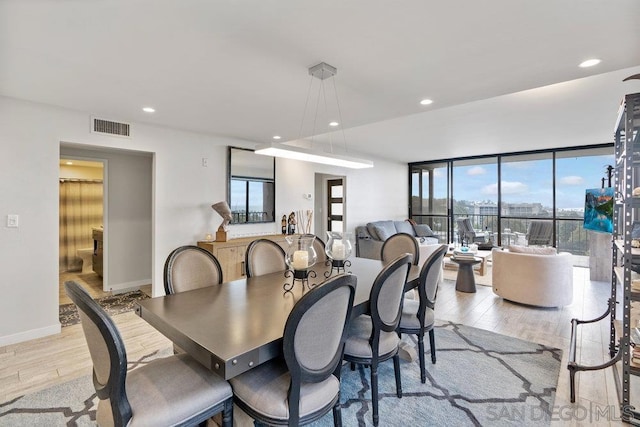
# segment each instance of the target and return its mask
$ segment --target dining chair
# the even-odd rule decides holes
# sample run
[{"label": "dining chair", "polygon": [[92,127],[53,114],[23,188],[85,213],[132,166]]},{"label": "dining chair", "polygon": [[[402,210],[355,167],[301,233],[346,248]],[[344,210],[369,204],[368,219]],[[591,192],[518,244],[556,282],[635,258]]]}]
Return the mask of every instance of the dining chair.
[{"label": "dining chair", "polygon": [[172,251],[169,255],[165,263],[164,270],[164,283],[165,291],[167,295],[222,283],[223,277],[221,266],[216,257],[208,251],[196,246],[189,245],[179,247]]},{"label": "dining chair", "polygon": [[357,278],[352,275],[342,274],[333,277],[308,292],[296,303],[288,317],[284,328],[283,347],[284,358],[277,358],[256,367],[230,380],[234,395],[234,402],[245,412],[255,420],[255,425],[283,425],[296,426],[310,423],[320,418],[333,409],[334,426],[342,426],[340,403],[340,376],[346,333],[352,309]]},{"label": "dining chair", "polygon": [[388,264],[404,253],[410,253],[413,257],[413,264],[418,265],[420,255],[418,242],[415,237],[407,233],[401,232],[392,235],[384,241],[381,250],[381,259],[385,265]]},{"label": "dining chair", "polygon": [[284,250],[276,243],[267,239],[257,239],[250,243],[246,250],[245,261],[248,277],[263,275],[279,271],[283,271],[287,269]]},{"label": "dining chair", "polygon": [[400,339],[396,331],[401,317],[404,288],[411,265],[413,256],[409,254],[403,254],[388,265],[378,274],[370,291],[369,308],[370,315],[360,315],[351,321],[347,340],[345,344],[344,359],[350,362],[353,370],[355,364],[370,366],[371,371],[370,375],[373,412],[373,422],[376,427],[379,421],[378,406],[378,367],[379,363],[393,358],[396,384],[396,393],[398,397],[402,398],[402,393],[398,349]]},{"label": "dining chair", "polygon": [[233,427],[233,395],[230,385],[187,354],[181,354],[153,360],[131,371],[127,372],[127,358],[124,342],[113,320],[90,296],[85,289],[75,282],[65,282],[66,293],[77,307],[93,364],[93,384],[99,399],[96,417],[97,424],[103,426],[145,426],[196,425],[221,412],[223,427]]},{"label": "dining chair", "polygon": [[432,364],[436,364],[436,355],[434,327],[435,318],[434,310],[438,287],[441,279],[441,271],[443,259],[448,249],[447,245],[440,245],[440,247],[429,256],[423,265],[421,269],[417,288],[419,297],[418,300],[405,299],[403,303],[403,309],[401,318],[398,329],[398,334],[413,334],[418,336],[418,347],[421,378],[422,383],[426,383],[426,375],[424,341],[425,332],[429,332],[430,347]]}]

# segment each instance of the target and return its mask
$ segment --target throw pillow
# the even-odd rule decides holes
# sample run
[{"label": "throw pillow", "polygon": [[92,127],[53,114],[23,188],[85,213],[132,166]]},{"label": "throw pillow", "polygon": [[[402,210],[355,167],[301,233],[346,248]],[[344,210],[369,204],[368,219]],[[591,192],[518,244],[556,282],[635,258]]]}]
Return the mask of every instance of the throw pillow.
[{"label": "throw pillow", "polygon": [[413,226],[407,221],[394,221],[394,225],[398,233],[406,233],[415,236],[415,234]]},{"label": "throw pillow", "polygon": [[528,247],[516,245],[512,245],[508,247],[509,252],[518,253],[530,254],[543,255],[557,255],[557,249],[553,247]]},{"label": "throw pillow", "polygon": [[380,240],[384,241],[388,238],[396,233],[395,227],[391,221],[388,222],[390,223],[384,222],[375,223],[374,228],[376,233]]},{"label": "throw pillow", "polygon": [[435,235],[434,233],[428,225],[424,224],[417,224],[413,227],[417,237],[434,237]]}]

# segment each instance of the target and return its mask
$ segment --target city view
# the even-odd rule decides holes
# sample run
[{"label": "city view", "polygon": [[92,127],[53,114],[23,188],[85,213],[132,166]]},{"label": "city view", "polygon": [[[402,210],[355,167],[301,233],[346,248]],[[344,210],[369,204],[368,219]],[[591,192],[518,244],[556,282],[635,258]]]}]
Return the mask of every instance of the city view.
[{"label": "city view", "polygon": [[560,250],[570,252],[576,255],[588,255],[588,232],[583,228],[585,196],[586,190],[609,185],[607,169],[613,162],[612,147],[508,156],[448,161],[413,166],[411,188],[412,192],[411,211],[414,220],[431,226],[442,241],[453,242],[460,239],[458,231],[458,219],[470,218],[473,228],[489,242],[504,245],[515,244],[526,245],[528,230],[532,220],[552,221],[555,240],[549,242]]}]

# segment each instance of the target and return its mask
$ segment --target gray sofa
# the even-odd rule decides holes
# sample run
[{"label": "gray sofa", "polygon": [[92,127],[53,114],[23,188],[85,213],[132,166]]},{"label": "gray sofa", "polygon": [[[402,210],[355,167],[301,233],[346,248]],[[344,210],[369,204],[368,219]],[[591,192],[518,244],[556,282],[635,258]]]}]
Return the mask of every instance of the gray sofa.
[{"label": "gray sofa", "polygon": [[383,243],[389,237],[394,234],[402,232],[415,236],[419,244],[424,245],[438,243],[438,238],[428,226],[419,224],[413,225],[408,221],[399,221],[385,220],[367,223],[366,225],[356,227],[356,256],[366,258],[375,259],[379,260]]}]

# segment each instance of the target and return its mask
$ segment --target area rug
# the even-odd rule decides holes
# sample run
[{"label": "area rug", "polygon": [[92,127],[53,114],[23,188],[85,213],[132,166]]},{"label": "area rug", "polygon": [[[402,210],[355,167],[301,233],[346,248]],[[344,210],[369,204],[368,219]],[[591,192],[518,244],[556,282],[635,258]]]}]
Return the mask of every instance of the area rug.
[{"label": "area rug", "polygon": [[[447,323],[436,328],[437,363],[433,365],[427,356],[427,383],[421,384],[418,362],[401,361],[403,399],[397,399],[395,392],[395,384],[392,361],[383,362],[379,368],[380,426],[440,426],[445,425],[502,426],[549,425],[554,401],[562,354],[561,350],[454,323]],[[96,398],[89,376],[0,404],[0,426],[76,426],[95,425]],[[346,365],[342,371],[341,401],[343,426],[372,426],[369,370],[359,366],[354,372]],[[316,427],[334,426],[330,413],[312,425]],[[237,409],[236,426],[253,425],[243,421]],[[414,337],[406,337],[407,342],[416,345]]]},{"label": "area rug", "polygon": [[[112,316],[115,315],[134,310],[136,306],[136,301],[137,301],[149,298],[147,294],[139,290],[108,296],[96,300],[105,311]],[[75,304],[71,303],[72,304],[64,304],[59,306],[59,319],[62,327],[73,325],[79,323],[80,319]]]},{"label": "area rug", "polygon": [[[15,427],[40,426],[44,427],[67,426],[96,426],[96,412],[98,399],[94,389],[91,376],[85,376],[35,393],[28,394],[0,404],[0,426]],[[161,350],[157,350],[138,359],[128,361],[128,370],[134,369],[157,358],[170,356],[173,352],[171,346]]]}]

